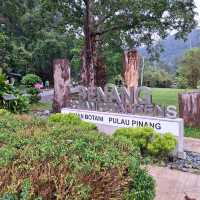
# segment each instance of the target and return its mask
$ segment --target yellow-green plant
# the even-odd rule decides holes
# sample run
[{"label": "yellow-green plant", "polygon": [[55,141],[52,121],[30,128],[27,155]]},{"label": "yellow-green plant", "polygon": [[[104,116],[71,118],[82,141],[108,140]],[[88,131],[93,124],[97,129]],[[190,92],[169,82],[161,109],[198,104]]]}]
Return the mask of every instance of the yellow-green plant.
[{"label": "yellow-green plant", "polygon": [[115,137],[125,137],[129,139],[133,142],[133,144],[139,147],[142,155],[146,153],[147,151],[148,144],[150,143],[155,133],[154,129],[147,127],[143,128],[121,128],[117,130],[116,131],[114,134]]},{"label": "yellow-green plant", "polygon": [[155,156],[165,157],[171,152],[175,150],[177,142],[176,138],[170,133],[166,133],[162,135],[161,134],[154,131],[154,129],[147,127],[143,127],[145,128],[123,128],[119,129],[114,133],[114,137],[125,137],[129,139],[135,146],[139,147],[141,154],[143,155],[147,154]]},{"label": "yellow-green plant", "polygon": [[148,144],[148,152],[152,155],[156,156],[163,157],[166,155],[167,155],[174,150],[175,150],[177,142],[176,138],[170,133],[166,133],[162,135],[158,133],[157,132],[154,136],[153,140]]}]

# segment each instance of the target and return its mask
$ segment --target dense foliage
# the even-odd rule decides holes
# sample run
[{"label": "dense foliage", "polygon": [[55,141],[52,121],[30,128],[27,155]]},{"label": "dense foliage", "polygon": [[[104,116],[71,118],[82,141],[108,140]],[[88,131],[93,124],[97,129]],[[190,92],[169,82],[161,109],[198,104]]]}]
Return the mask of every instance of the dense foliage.
[{"label": "dense foliage", "polygon": [[198,81],[200,81],[200,48],[194,48],[185,53],[185,54],[183,58],[180,63],[177,73],[177,75],[178,87],[183,88],[197,88],[198,84]]},{"label": "dense foliage", "polygon": [[41,78],[38,76],[34,74],[26,74],[22,79],[22,84],[26,86],[27,87],[33,87],[34,85],[35,84],[41,82]]},{"label": "dense foliage", "polygon": [[157,133],[151,128],[145,127],[147,128],[122,128],[117,130],[114,134],[115,137],[119,137],[120,138],[124,137],[129,139],[137,148],[138,146],[142,155],[148,155],[146,154],[152,155],[157,157],[166,158],[169,154],[170,153],[175,150],[177,142],[175,137],[171,134],[170,133],[166,133],[162,135],[158,133]]},{"label": "dense foliage", "polygon": [[172,76],[171,74],[164,69],[158,67],[146,66],[144,70],[144,75],[143,79],[144,81],[143,85],[150,87],[168,88],[171,87],[173,81]]},{"label": "dense foliage", "polygon": [[[11,85],[10,85],[7,83],[6,82],[5,76],[2,74],[0,74],[0,107],[3,108],[10,110],[11,112],[18,113],[27,112],[29,107],[29,98],[25,96],[24,96],[16,89]],[[9,96],[12,98],[10,99],[6,100],[5,96]]]},{"label": "dense foliage", "polygon": [[52,80],[52,69],[53,59],[58,58],[63,58],[67,57],[70,61],[73,56],[74,43],[79,40],[62,28],[60,28],[60,22],[57,23],[57,17],[55,13],[48,12],[43,9],[42,4],[40,0],[27,0],[13,1],[7,0],[0,2],[0,53],[0,67],[4,69],[4,72],[15,72],[20,73],[23,75],[30,72],[34,72],[42,77],[43,81],[47,80]]},{"label": "dense foliage", "polygon": [[61,114],[53,115],[48,121],[44,120],[39,120],[26,115],[16,116],[12,115],[4,110],[0,110],[0,183],[0,198],[17,200],[22,199],[83,199],[97,199],[118,199],[153,200],[155,194],[153,178],[149,176],[145,170],[140,167],[140,159],[136,150],[128,139],[120,139],[106,136],[97,132],[96,127],[87,123],[81,123],[77,116],[69,115],[62,116]]}]

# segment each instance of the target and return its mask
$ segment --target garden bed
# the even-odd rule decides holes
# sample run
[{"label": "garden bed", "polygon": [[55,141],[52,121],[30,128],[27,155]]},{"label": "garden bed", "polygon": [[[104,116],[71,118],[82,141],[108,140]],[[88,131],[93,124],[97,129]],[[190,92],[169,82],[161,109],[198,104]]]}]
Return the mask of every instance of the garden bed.
[{"label": "garden bed", "polygon": [[22,199],[78,199],[76,200],[93,199],[97,200],[104,199],[123,199],[150,200],[154,198],[154,182],[151,176],[149,176],[145,170],[140,168],[140,158],[138,152],[128,140],[115,138],[98,133],[95,126],[84,122],[76,121],[70,118],[65,123],[55,122],[33,118],[27,115],[13,115],[1,110],[0,115],[0,199],[11,199],[15,200]]}]

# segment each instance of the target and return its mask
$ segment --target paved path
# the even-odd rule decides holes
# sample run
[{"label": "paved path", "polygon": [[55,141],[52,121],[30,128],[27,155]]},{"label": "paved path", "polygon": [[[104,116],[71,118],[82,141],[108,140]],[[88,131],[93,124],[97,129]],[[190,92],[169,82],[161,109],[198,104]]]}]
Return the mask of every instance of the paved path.
[{"label": "paved path", "polygon": [[48,90],[43,90],[40,94],[41,98],[40,102],[44,103],[49,102],[53,100],[54,90],[52,89]]},{"label": "paved path", "polygon": [[185,193],[191,198],[195,198],[196,200],[200,200],[200,175],[190,174],[192,173],[187,173],[175,170],[173,170],[166,168],[154,166],[152,168],[152,165],[149,169],[150,174],[155,178],[156,182],[156,196],[155,200],[184,200]]},{"label": "paved path", "polygon": [[[40,94],[41,98],[40,102],[44,103],[49,102],[51,102],[53,99],[54,93],[54,89],[49,89],[47,90],[43,90]],[[78,87],[74,87],[76,88],[71,88],[70,91],[72,93],[77,93],[79,89]]]},{"label": "paved path", "polygon": [[184,149],[186,150],[195,152],[200,153],[200,139],[186,138],[184,140]]},{"label": "paved path", "polygon": [[[149,169],[150,174],[153,176],[156,181],[156,196],[155,200],[184,200],[184,197],[186,193],[190,198],[193,198],[197,200],[200,200],[200,175],[193,174],[170,169],[165,167],[150,166]],[[192,151],[200,153],[200,139],[186,138],[184,140],[184,149],[190,151]]]}]

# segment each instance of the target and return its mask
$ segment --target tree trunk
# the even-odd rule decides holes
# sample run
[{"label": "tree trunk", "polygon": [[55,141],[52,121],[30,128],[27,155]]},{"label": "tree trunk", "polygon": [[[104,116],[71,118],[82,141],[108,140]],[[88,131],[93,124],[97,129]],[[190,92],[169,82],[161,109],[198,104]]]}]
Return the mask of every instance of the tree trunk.
[{"label": "tree trunk", "polygon": [[179,94],[179,112],[180,117],[184,119],[184,121],[187,126],[196,127],[200,128],[200,92],[190,92],[192,93],[187,93]]},{"label": "tree trunk", "polygon": [[104,87],[106,82],[106,68],[104,63],[103,62],[103,58],[98,54],[100,54],[98,50],[100,49],[99,40],[100,40],[99,35],[93,34],[94,20],[94,18],[91,12],[91,9],[92,5],[90,0],[85,0],[86,10],[84,27],[85,39],[85,46],[82,52],[81,57],[81,84],[87,87],[91,87],[98,86]]},{"label": "tree trunk", "polygon": [[69,101],[70,90],[69,86],[70,82],[70,65],[68,60],[66,59],[58,59],[54,60],[53,69],[54,67],[54,92],[53,107],[53,111],[56,112],[60,112],[62,108],[67,106]]},{"label": "tree trunk", "polygon": [[99,56],[97,57],[97,61],[95,65],[96,71],[96,86],[104,88],[106,84],[106,66],[103,61],[103,58]]},{"label": "tree trunk", "polygon": [[123,67],[124,72],[123,75],[124,80],[126,85],[129,91],[131,87],[136,87],[138,86],[139,76],[139,68],[140,58],[138,53],[137,50],[133,49],[134,50],[126,51],[124,52]]},{"label": "tree trunk", "polygon": [[93,48],[93,40],[91,27],[92,25],[91,7],[91,3],[90,0],[85,0],[86,9],[85,18],[84,28],[85,38],[85,47],[82,53],[81,57],[82,61],[81,78],[81,84],[88,87],[88,86],[93,87],[94,87],[95,83],[95,69],[93,59],[93,53],[94,55]]}]

